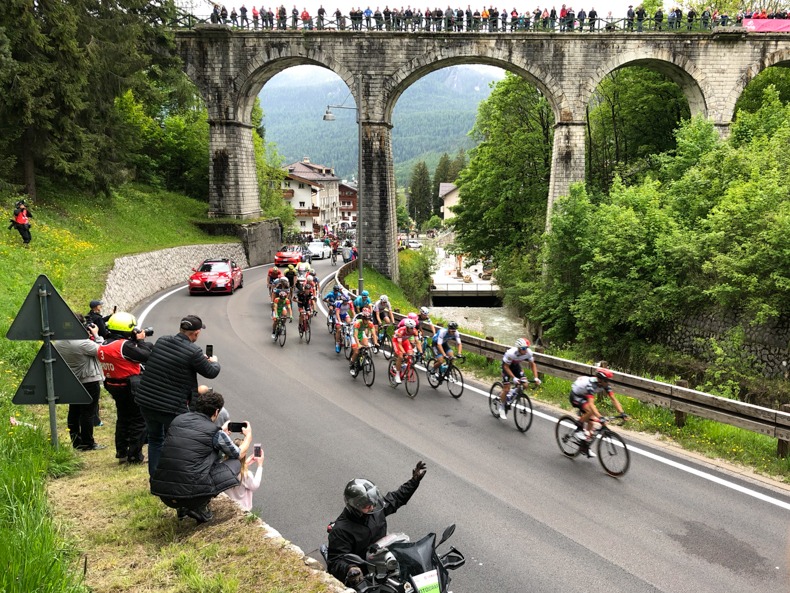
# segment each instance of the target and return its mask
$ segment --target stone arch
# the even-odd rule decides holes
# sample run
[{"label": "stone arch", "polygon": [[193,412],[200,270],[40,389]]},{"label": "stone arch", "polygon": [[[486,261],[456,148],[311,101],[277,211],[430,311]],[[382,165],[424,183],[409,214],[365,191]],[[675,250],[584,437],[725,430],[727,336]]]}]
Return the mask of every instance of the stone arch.
[{"label": "stone arch", "polygon": [[715,105],[715,94],[703,71],[685,56],[668,50],[652,49],[646,47],[631,51],[627,51],[619,54],[597,68],[589,79],[581,85],[579,99],[580,103],[577,107],[582,113],[596,89],[606,75],[618,69],[631,66],[642,66],[664,74],[679,86],[687,98],[692,116],[700,113],[706,117],[713,117],[718,121]]},{"label": "stone arch", "polygon": [[790,49],[782,49],[762,57],[759,61],[753,63],[746,67],[742,74],[736,81],[734,86],[730,91],[722,106],[722,110],[725,121],[730,122],[733,116],[736,104],[748,83],[766,69],[772,66],[790,67]]},{"label": "stone arch", "polygon": [[242,123],[249,124],[251,120],[251,112],[254,101],[260,91],[268,80],[289,67],[301,65],[311,65],[323,67],[337,74],[350,89],[354,88],[354,78],[352,73],[344,66],[336,61],[331,55],[313,47],[306,47],[300,43],[291,43],[278,46],[268,46],[265,51],[254,56],[237,76],[235,80],[239,89],[236,106],[236,116]]},{"label": "stone arch", "polygon": [[383,120],[390,123],[393,109],[400,95],[412,84],[429,73],[450,66],[466,64],[480,64],[498,67],[523,77],[536,86],[546,98],[552,107],[556,121],[571,121],[573,117],[570,104],[563,89],[550,72],[534,62],[529,61],[525,55],[513,53],[507,46],[502,47],[478,43],[456,48],[432,50],[421,56],[413,59],[404,65],[385,81],[384,104],[380,106]]}]

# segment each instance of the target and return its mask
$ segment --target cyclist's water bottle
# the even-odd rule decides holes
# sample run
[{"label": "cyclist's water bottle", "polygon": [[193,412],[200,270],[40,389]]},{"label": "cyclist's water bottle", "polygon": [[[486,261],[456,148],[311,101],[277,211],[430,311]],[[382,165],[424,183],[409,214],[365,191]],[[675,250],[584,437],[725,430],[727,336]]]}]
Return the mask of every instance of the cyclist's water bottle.
[{"label": "cyclist's water bottle", "polygon": [[440,367],[440,372],[443,373],[446,371],[447,367],[447,365],[446,364],[442,364]]},{"label": "cyclist's water bottle", "polygon": [[507,402],[510,403],[516,394],[516,389],[512,387],[507,396]]}]

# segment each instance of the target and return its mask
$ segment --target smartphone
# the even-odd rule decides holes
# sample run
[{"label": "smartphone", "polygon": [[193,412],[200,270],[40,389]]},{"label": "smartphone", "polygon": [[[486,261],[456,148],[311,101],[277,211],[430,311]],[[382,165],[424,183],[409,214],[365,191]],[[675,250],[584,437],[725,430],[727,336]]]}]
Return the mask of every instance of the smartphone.
[{"label": "smartphone", "polygon": [[228,430],[233,433],[241,433],[243,428],[247,426],[247,422],[228,422]]},{"label": "smartphone", "polygon": [[211,357],[213,356],[213,345],[210,344],[206,346],[206,350],[205,352],[206,356],[210,358]]},{"label": "smartphone", "polygon": [[259,459],[262,455],[262,445],[260,444],[254,444],[254,456]]}]

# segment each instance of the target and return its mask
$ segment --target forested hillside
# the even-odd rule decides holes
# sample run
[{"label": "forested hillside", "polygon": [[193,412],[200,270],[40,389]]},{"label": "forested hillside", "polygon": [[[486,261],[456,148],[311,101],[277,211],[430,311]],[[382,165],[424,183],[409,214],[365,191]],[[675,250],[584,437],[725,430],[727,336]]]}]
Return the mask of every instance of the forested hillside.
[{"label": "forested hillside", "polygon": [[[491,68],[453,67],[434,72],[419,80],[402,94],[393,112],[393,151],[398,185],[405,185],[413,165],[421,158],[433,170],[444,152],[455,153],[461,148],[469,149],[474,145],[468,135],[474,124],[478,103],[487,98],[490,92],[489,83],[503,76],[501,71]],[[259,95],[265,116],[263,120],[267,141],[276,143],[280,153],[288,163],[309,156],[311,161],[334,166],[340,176],[349,177],[357,173],[357,132],[354,110],[335,109],[336,122],[325,122],[322,118],[328,104],[340,105],[350,92],[344,82],[336,77],[329,78],[320,71],[316,77],[304,78],[294,69],[285,72],[272,79]],[[353,97],[347,97],[346,106],[354,106]]]}]

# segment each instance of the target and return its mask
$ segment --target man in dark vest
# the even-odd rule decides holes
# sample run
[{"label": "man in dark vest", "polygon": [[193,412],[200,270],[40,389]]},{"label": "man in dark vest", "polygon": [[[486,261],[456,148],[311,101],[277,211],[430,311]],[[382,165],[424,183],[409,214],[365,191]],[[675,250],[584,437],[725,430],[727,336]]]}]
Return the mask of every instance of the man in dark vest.
[{"label": "man in dark vest", "polygon": [[221,394],[211,391],[197,395],[196,412],[189,412],[176,417],[170,425],[158,465],[151,479],[151,493],[160,497],[164,504],[177,510],[178,518],[192,517],[202,524],[214,518],[208,507],[210,500],[226,490],[239,485],[238,476],[241,470],[241,460],[245,459],[252,440],[251,427],[248,421],[242,430],[244,439],[240,446],[236,446],[230,438],[227,421],[221,428],[216,426],[215,422],[224,405],[224,399]]}]

